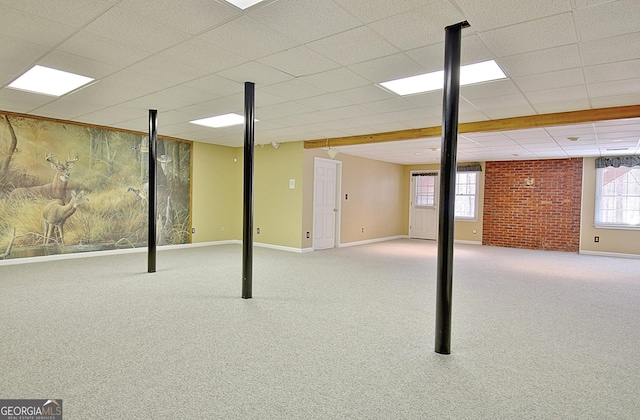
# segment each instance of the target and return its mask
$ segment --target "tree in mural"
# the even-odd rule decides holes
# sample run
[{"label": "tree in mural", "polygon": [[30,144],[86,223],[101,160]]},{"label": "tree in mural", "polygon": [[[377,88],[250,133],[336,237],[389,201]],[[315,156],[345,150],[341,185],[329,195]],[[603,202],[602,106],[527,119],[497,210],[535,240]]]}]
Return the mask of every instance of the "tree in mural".
[{"label": "tree in mural", "polygon": [[4,184],[4,180],[5,180],[9,171],[9,167],[13,156],[17,149],[17,137],[8,116],[5,114],[4,119],[8,127],[11,139],[4,153],[5,155],[0,161],[0,183]]}]

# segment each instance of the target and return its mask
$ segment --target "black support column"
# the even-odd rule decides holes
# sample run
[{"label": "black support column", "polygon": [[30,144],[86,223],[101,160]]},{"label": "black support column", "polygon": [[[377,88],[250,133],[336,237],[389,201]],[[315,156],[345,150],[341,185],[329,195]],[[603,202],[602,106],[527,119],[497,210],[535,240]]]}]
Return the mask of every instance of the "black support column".
[{"label": "black support column", "polygon": [[454,232],[456,163],[457,155],[458,114],[459,103],[461,38],[462,29],[468,27],[469,23],[465,21],[445,28],[444,84],[440,188],[437,273],[436,312],[435,352],[442,354],[450,354],[452,299],[453,250]]},{"label": "black support column", "polygon": [[148,186],[148,249],[148,272],[152,273],[156,271],[156,215],[157,211],[156,202],[156,169],[157,129],[157,110],[149,110],[149,143],[148,147],[149,161]]},{"label": "black support column", "polygon": [[251,82],[245,82],[245,98],[244,109],[245,119],[244,142],[244,199],[243,222],[243,275],[242,298],[247,299],[252,298],[252,274],[253,252],[253,178],[254,172],[253,168],[254,160],[254,122],[255,100],[255,85]]}]

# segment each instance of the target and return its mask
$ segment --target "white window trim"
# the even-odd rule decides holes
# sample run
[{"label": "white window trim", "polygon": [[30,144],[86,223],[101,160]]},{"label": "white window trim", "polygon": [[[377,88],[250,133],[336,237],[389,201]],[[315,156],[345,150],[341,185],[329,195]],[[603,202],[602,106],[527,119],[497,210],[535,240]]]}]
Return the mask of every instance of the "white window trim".
[{"label": "white window trim", "polygon": [[597,229],[629,230],[640,230],[640,225],[633,225],[619,224],[599,222],[597,219],[600,211],[600,199],[602,188],[602,175],[603,171],[598,170],[603,168],[596,168],[596,180],[595,201],[594,218],[594,222],[593,226]]},{"label": "white window trim", "polygon": [[[479,192],[480,176],[481,172],[477,171],[468,171],[471,172],[476,173],[475,191],[474,195],[475,199],[474,217],[456,216],[454,217],[455,221],[468,222],[478,222],[479,204]],[[456,174],[456,178],[457,176],[459,174]]]}]

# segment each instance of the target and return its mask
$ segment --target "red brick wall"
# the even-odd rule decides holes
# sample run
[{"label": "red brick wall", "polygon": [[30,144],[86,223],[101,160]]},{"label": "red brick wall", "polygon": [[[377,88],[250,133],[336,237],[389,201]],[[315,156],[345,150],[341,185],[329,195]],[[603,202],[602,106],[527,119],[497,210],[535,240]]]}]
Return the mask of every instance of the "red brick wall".
[{"label": "red brick wall", "polygon": [[[583,159],[557,159],[549,160],[486,162],[485,177],[483,230],[483,244],[508,247],[578,252],[579,248],[582,176]],[[524,180],[528,178],[533,178],[535,184],[531,187],[527,187]]]}]

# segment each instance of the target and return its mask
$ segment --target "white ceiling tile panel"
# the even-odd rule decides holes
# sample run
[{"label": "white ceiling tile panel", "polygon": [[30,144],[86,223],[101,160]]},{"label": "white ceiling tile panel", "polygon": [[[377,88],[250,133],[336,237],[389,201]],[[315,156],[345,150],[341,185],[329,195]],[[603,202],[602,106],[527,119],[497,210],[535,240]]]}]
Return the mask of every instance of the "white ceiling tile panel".
[{"label": "white ceiling tile panel", "polygon": [[255,83],[257,86],[268,85],[284,82],[284,81],[293,79],[293,76],[278,70],[257,62],[248,62],[237,66],[217,73],[218,75],[240,83],[251,82]]},{"label": "white ceiling tile panel", "polygon": [[279,52],[298,45],[298,43],[274,30],[246,16],[242,16],[227,23],[200,35],[199,38],[239,55],[247,58],[253,60]]},{"label": "white ceiling tile panel", "polygon": [[0,34],[0,86],[3,86],[11,82],[28,69],[42,56],[48,51],[47,47],[42,46],[25,41],[18,40]]},{"label": "white ceiling tile panel", "polygon": [[38,108],[35,112],[50,116],[50,117],[55,118],[71,120],[83,115],[89,114],[98,111],[104,107],[101,106],[82,102],[67,98],[59,98]]},{"label": "white ceiling tile panel", "polygon": [[38,61],[38,64],[56,69],[74,73],[96,79],[98,79],[114,73],[118,71],[119,67],[69,53],[59,50],[55,50],[50,53]]},{"label": "white ceiling tile panel", "polygon": [[60,45],[58,49],[73,54],[97,61],[117,66],[124,67],[150,56],[151,52],[124,43],[120,43],[86,31],[80,31]]},{"label": "white ceiling tile panel", "polygon": [[581,67],[581,57],[579,49],[577,45],[566,46],[528,53],[515,55],[507,57],[503,57],[497,60],[500,65],[509,77],[517,77],[531,75]]},{"label": "white ceiling tile panel", "polygon": [[139,119],[141,128],[142,127],[146,126],[148,130],[148,110],[143,108],[132,108],[119,106],[103,109],[96,113],[92,113],[79,117],[83,120],[87,121],[87,119],[94,124],[111,126],[124,121],[130,121],[133,119]]},{"label": "white ceiling tile panel", "polygon": [[390,112],[385,112],[384,115],[394,120],[403,122],[408,121],[423,120],[422,127],[427,127],[427,121],[432,119],[434,117],[424,109],[412,108],[414,109],[406,109],[398,111]]},{"label": "white ceiling tile panel", "polygon": [[[472,111],[466,110],[468,111],[460,111],[459,118],[459,123],[463,123],[481,121],[485,121],[491,118],[486,113],[479,111]],[[439,123],[434,125],[440,125],[442,121],[441,118]]]},{"label": "white ceiling tile panel", "polygon": [[379,83],[424,73],[425,69],[412,60],[404,54],[396,54],[348,66],[351,69],[355,72],[366,78],[373,83]]},{"label": "white ceiling tile panel", "polygon": [[292,76],[298,77],[322,72],[342,67],[334,61],[330,60],[305,46],[299,46],[256,60],[261,63],[279,70]]},{"label": "white ceiling tile panel", "polygon": [[352,102],[341,97],[336,94],[325,94],[301,99],[300,98],[297,102],[310,107],[314,109],[321,110],[352,105]]},{"label": "white ceiling tile panel", "polygon": [[157,78],[169,81],[177,84],[200,78],[208,74],[203,70],[188,66],[181,62],[172,60],[165,57],[157,56],[152,56],[141,61],[129,67],[129,69],[140,73],[147,74]]},{"label": "white ceiling tile panel", "polygon": [[620,95],[629,94],[640,94],[640,77],[635,79],[622,80],[599,83],[591,83],[588,87],[589,93],[591,97],[599,97]]},{"label": "white ceiling tile panel", "polygon": [[256,118],[260,119],[261,118],[269,119],[288,116],[292,116],[300,114],[308,113],[314,111],[314,109],[310,107],[306,106],[294,101],[289,101],[264,108],[260,109],[261,108],[256,109]]},{"label": "white ceiling tile panel", "polygon": [[483,109],[482,111],[491,119],[495,119],[510,118],[516,116],[522,116],[531,115],[536,113],[535,109],[528,105],[522,105],[520,106],[515,106],[508,108],[501,108]]},{"label": "white ceiling tile panel", "polygon": [[[430,127],[434,126],[441,125],[443,119],[433,116],[427,116],[429,117],[410,120],[402,121],[411,128],[417,128]],[[462,120],[459,119],[460,122],[467,122]],[[487,119],[486,115],[483,120]]]},{"label": "white ceiling tile panel", "polygon": [[74,27],[8,7],[0,5],[0,35],[5,35],[17,39],[45,46],[54,46],[62,41],[69,36],[75,31]]},{"label": "white ceiling tile panel", "polygon": [[244,92],[244,83],[234,81],[233,81],[214,74],[187,82],[182,86],[206,93],[213,94],[217,96],[227,96],[239,93],[240,92]]},{"label": "white ceiling tile panel", "polygon": [[593,108],[602,108],[618,106],[635,105],[640,104],[640,94],[632,94],[628,95],[609,96],[603,97],[591,97],[591,104]]},{"label": "white ceiling tile panel", "polygon": [[511,94],[509,95],[499,96],[483,98],[479,98],[469,101],[475,107],[480,110],[497,109],[505,108],[513,106],[520,106],[527,105],[528,103],[525,97],[521,94]]},{"label": "white ceiling tile panel", "polygon": [[333,0],[348,12],[362,22],[368,23],[385,18],[389,16],[402,13],[425,5],[425,3],[433,3],[435,0],[406,0],[400,1],[378,0]]},{"label": "white ceiling tile panel", "polygon": [[19,112],[28,112],[55,100],[55,97],[44,95],[40,95],[28,92],[7,88],[2,88],[0,91],[0,109],[8,111]]},{"label": "white ceiling tile panel", "polygon": [[586,66],[584,69],[585,76],[588,83],[606,82],[618,80],[630,79],[638,77],[640,66],[640,59],[611,63],[593,66]]},{"label": "white ceiling tile panel", "polygon": [[486,43],[490,50],[494,52],[496,56],[501,57],[524,53],[576,43],[577,41],[571,13],[562,14],[489,31],[480,34],[481,39]]},{"label": "white ceiling tile panel", "polygon": [[393,98],[398,97],[398,95],[390,92],[376,85],[369,85],[337,92],[334,94],[353,103],[363,103]]},{"label": "white ceiling tile panel", "polygon": [[[442,70],[444,66],[444,42],[434,44],[406,51],[406,55],[410,57],[424,68],[426,72]],[[494,58],[493,54],[487,48],[477,34],[471,34],[467,35],[463,32],[461,48],[461,65],[476,63],[489,60]]]},{"label": "white ceiling tile panel", "polygon": [[301,81],[322,90],[326,92],[336,92],[364,86],[371,84],[368,80],[358,75],[354,72],[346,68],[337,69],[313,75],[300,78]]},{"label": "white ceiling tile panel", "polygon": [[580,49],[582,53],[584,61],[584,65],[588,66],[613,62],[632,60],[640,58],[640,32],[623,35],[613,37],[580,42]]},{"label": "white ceiling tile panel", "polygon": [[466,20],[455,7],[449,1],[436,1],[423,8],[413,10],[369,24],[368,27],[382,36],[392,44],[403,50],[408,50],[444,41],[444,27]]},{"label": "white ceiling tile panel", "polygon": [[91,20],[110,8],[118,2],[118,0],[59,0],[46,2],[18,0],[2,0],[2,4],[21,11],[61,23],[71,25],[82,25],[87,23]]},{"label": "white ceiling tile panel", "polygon": [[514,82],[522,92],[528,92],[552,89],[578,85],[585,83],[585,77],[581,68],[573,68],[575,69],[570,69],[532,75],[516,77],[513,78]]},{"label": "white ceiling tile panel", "polygon": [[571,109],[582,110],[591,108],[589,99],[585,98],[583,99],[565,100],[557,102],[547,102],[534,104],[533,107],[537,113],[542,114],[546,114],[553,113],[562,112],[567,109]]},{"label": "white ceiling tile panel", "polygon": [[519,91],[512,81],[507,79],[508,80],[499,80],[471,85],[461,86],[460,91],[460,95],[469,100],[473,101],[474,99],[498,96],[502,96],[512,94],[519,93]]},{"label": "white ceiling tile panel", "polygon": [[297,100],[310,97],[322,95],[325,91],[303,82],[298,79],[293,79],[284,82],[263,87],[260,87],[259,90],[277,95],[290,100]]},{"label": "white ceiling tile panel", "polygon": [[402,98],[393,98],[380,101],[370,102],[362,104],[363,107],[371,110],[375,112],[383,113],[387,114],[387,112],[392,111],[399,111],[406,110],[415,109],[415,105],[407,101]]},{"label": "white ceiling tile panel", "polygon": [[[587,40],[610,37],[639,31],[640,11],[640,2],[637,0],[619,0],[617,1],[603,3],[596,6],[578,10],[575,14],[575,20],[581,40]],[[602,20],[603,15],[613,17],[612,19]]]},{"label": "white ceiling tile panel", "polygon": [[474,0],[456,0],[456,2],[462,10],[473,29],[480,31],[484,31],[498,27],[502,27],[571,11],[571,4],[569,0],[493,0],[488,8],[486,2]]},{"label": "white ceiling tile panel", "polygon": [[342,65],[348,65],[386,56],[400,52],[400,51],[391,45],[382,38],[366,27],[362,26],[348,31],[307,44],[309,48],[320,53],[334,61]]},{"label": "white ceiling tile panel", "polygon": [[587,101],[588,97],[587,89],[585,85],[579,85],[577,86],[572,86],[568,87],[544,90],[534,91],[525,93],[525,96],[532,105],[543,104],[547,103],[568,101],[577,100],[583,100]]},{"label": "white ceiling tile panel", "polygon": [[360,22],[337,5],[331,1],[303,0],[280,0],[248,12],[249,17],[301,43],[307,43],[343,31],[359,26]]},{"label": "white ceiling tile panel", "polygon": [[127,11],[118,7],[114,7],[89,24],[84,29],[89,32],[103,37],[109,39],[137,47],[150,53],[154,53],[187,40],[189,35],[155,22],[145,17]]},{"label": "white ceiling tile panel", "polygon": [[192,67],[208,72],[216,72],[248,62],[247,59],[238,55],[213,45],[197,38],[192,39],[163,51],[160,56],[165,57],[177,62],[187,63]]},{"label": "white ceiling tile panel", "polygon": [[428,107],[437,105],[442,107],[443,101],[443,90],[438,90],[436,91],[426,92],[421,94],[409,95],[404,97],[405,100],[414,104],[420,107]]},{"label": "white ceiling tile panel", "polygon": [[124,0],[117,5],[122,8],[158,22],[168,27],[177,29],[184,33],[197,34],[205,30],[221,24],[236,16],[240,15],[241,11],[234,7],[226,3],[207,0],[192,0],[186,5],[184,1],[166,0]]}]

